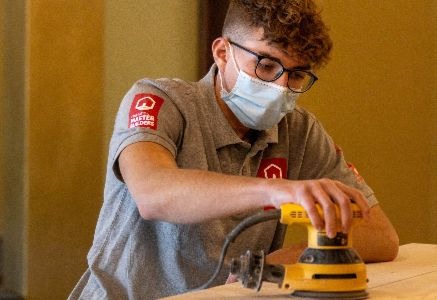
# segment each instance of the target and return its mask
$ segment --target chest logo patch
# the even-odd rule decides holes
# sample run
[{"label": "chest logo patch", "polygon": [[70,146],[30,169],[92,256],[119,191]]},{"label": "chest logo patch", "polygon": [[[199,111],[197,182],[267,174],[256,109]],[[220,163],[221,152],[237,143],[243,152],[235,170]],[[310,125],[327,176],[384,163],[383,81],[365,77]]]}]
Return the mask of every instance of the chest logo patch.
[{"label": "chest logo patch", "polygon": [[286,179],[287,177],[287,160],[284,158],[266,158],[261,161],[257,174],[257,177],[266,178],[282,178]]},{"label": "chest logo patch", "polygon": [[152,94],[141,93],[135,95],[129,113],[129,121],[128,128],[134,128],[138,127],[145,128],[157,129],[159,111],[164,101],[163,99],[156,95]]}]

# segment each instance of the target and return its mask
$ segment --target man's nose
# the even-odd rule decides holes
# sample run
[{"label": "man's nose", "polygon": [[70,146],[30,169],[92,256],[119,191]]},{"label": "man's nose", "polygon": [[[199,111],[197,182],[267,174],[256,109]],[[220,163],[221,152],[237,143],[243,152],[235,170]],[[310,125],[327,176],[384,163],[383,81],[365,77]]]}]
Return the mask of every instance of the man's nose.
[{"label": "man's nose", "polygon": [[288,82],[289,74],[287,72],[283,72],[279,78],[274,81],[274,83],[275,83],[284,87],[288,87]]}]

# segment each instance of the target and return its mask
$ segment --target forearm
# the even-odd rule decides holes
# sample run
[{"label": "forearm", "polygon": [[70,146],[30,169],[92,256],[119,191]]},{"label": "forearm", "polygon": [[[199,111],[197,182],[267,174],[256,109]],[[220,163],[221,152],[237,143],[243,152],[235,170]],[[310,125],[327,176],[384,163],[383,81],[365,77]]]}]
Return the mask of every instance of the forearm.
[{"label": "forearm", "polygon": [[[351,200],[358,204],[364,215],[368,214],[368,204],[360,192],[337,181],[325,179],[297,181],[281,179],[268,179],[222,174],[208,171],[179,168],[168,150],[157,144],[144,142],[133,144],[123,150],[119,158],[120,171],[142,217],[146,219],[161,220],[176,223],[193,223],[242,213],[268,206],[279,208],[283,203],[293,203],[300,204],[307,212],[314,226],[320,230],[325,228],[329,236],[335,236],[336,226],[336,204],[340,207],[341,213],[342,230],[347,231],[352,220],[350,207]],[[324,221],[317,208],[316,204],[322,206]]]},{"label": "forearm", "polygon": [[191,223],[200,222],[210,219],[228,216],[263,207],[269,204],[268,181],[257,178],[227,175],[205,171],[167,168],[156,170],[153,175],[148,177],[144,184],[130,187],[142,217],[146,219],[154,219],[177,223]]}]

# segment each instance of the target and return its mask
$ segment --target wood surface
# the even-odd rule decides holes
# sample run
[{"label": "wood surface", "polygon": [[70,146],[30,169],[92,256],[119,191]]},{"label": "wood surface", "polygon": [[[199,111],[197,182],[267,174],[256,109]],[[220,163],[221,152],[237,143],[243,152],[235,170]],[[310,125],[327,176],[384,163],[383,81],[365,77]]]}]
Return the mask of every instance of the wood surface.
[{"label": "wood surface", "polygon": [[[397,258],[391,262],[367,264],[367,269],[369,281],[367,292],[369,293],[369,299],[437,299],[437,245],[431,244],[407,244],[401,246]],[[176,296],[165,298],[169,300],[190,299],[293,299],[288,292],[281,291],[276,284],[264,282],[260,292],[241,287],[241,283],[235,283],[219,286],[201,291],[188,293]]]}]

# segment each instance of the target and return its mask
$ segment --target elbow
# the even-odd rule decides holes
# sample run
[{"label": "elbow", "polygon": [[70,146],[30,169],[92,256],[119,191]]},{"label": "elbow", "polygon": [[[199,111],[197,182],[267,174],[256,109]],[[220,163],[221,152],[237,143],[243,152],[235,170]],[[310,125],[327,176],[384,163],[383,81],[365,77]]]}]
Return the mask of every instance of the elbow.
[{"label": "elbow", "polygon": [[387,226],[368,227],[360,228],[358,236],[354,236],[353,244],[356,249],[362,258],[366,263],[387,262],[396,259],[399,251],[399,238],[397,232],[390,223],[386,223]]},{"label": "elbow", "polygon": [[166,212],[165,205],[165,201],[161,201],[163,200],[158,198],[160,197],[155,197],[149,194],[145,196],[143,195],[138,195],[134,196],[134,200],[136,204],[139,214],[143,219],[152,221],[153,220],[166,220],[165,210]]},{"label": "elbow", "polygon": [[137,206],[139,213],[142,219],[149,220],[149,221],[156,220],[169,221],[165,213],[166,209],[162,207],[163,205],[158,204],[155,202],[146,201],[148,202],[138,203],[137,201]]},{"label": "elbow", "polygon": [[156,214],[152,208],[147,205],[139,205],[137,204],[138,211],[142,219],[149,220],[153,220],[157,219]]},{"label": "elbow", "polygon": [[137,208],[139,214],[141,218],[151,221],[154,220],[161,220],[165,221],[167,209],[166,208],[168,202],[163,194],[162,189],[157,188],[152,185],[154,184],[144,184],[140,185],[138,184],[134,185],[127,182],[127,189],[131,199],[135,204]]},{"label": "elbow", "polygon": [[397,256],[399,251],[399,238],[396,230],[382,210],[378,205],[371,209],[371,213],[370,220],[357,228],[358,230],[361,241],[358,243],[363,254],[362,257],[365,262],[385,262],[394,260]]},{"label": "elbow", "polygon": [[379,262],[380,261],[385,262],[389,261],[393,261],[397,257],[399,250],[399,237],[396,230],[394,228],[390,223],[391,226],[389,226],[385,229],[385,233],[383,236],[383,242],[381,242],[381,246],[380,249],[381,253]]},{"label": "elbow", "polygon": [[395,230],[391,230],[383,235],[381,239],[375,241],[374,245],[378,245],[370,249],[367,247],[364,248],[365,250],[362,256],[363,260],[367,263],[387,262],[395,260],[398,254],[399,250],[399,238]]},{"label": "elbow", "polygon": [[392,261],[397,257],[399,250],[399,238],[397,233],[394,229],[393,231],[387,239],[386,247],[385,252],[385,256],[384,261]]}]

